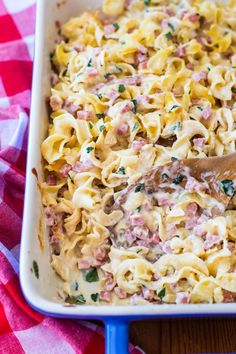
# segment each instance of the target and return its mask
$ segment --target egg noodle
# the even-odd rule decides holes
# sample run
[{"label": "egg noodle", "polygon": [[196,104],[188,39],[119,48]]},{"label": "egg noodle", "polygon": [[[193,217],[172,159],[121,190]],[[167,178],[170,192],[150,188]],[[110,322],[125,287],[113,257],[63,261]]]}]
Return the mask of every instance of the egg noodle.
[{"label": "egg noodle", "polygon": [[[51,111],[48,136],[43,142],[41,148],[44,163],[45,181],[41,183],[42,197],[52,250],[52,267],[64,281],[60,293],[65,301],[77,304],[215,303],[235,301],[236,291],[236,211],[232,205],[225,211],[220,203],[210,197],[207,187],[186,174],[186,186],[181,188],[179,176],[164,176],[171,191],[157,188],[153,194],[146,191],[145,180],[129,193],[123,204],[119,201],[126,188],[134,184],[149,171],[170,161],[196,157],[201,158],[224,155],[235,151],[236,128],[236,0],[220,2],[191,0],[187,1],[141,0],[104,0],[102,11],[86,12],[79,16],[71,19],[60,28],[60,38],[51,57],[53,71],[50,101]],[[234,181],[224,179],[219,187],[234,200]],[[218,213],[214,214],[213,207],[218,207]]]}]

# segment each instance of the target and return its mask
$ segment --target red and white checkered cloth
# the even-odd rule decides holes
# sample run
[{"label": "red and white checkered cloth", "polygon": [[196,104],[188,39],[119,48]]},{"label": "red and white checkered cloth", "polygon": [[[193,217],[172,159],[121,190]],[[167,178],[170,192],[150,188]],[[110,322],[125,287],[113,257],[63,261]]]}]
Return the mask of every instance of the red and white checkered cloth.
[{"label": "red and white checkered cloth", "polygon": [[[19,286],[18,273],[19,246],[21,231],[26,161],[28,117],[29,113],[34,39],[35,9],[35,0],[0,0],[0,354],[43,354],[59,353],[70,354],[74,353],[87,354],[104,354],[104,345],[103,330],[95,324],[79,321],[56,319],[43,316],[30,308],[23,297]],[[138,348],[134,348],[131,344],[130,349],[133,354],[141,352]]]}]

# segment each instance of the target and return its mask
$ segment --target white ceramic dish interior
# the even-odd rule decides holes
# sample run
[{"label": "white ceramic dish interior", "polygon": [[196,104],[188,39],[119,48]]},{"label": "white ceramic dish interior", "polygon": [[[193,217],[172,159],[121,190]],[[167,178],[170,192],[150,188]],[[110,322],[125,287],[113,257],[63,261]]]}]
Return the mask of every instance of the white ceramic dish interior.
[{"label": "white ceramic dish interior", "polygon": [[[42,312],[56,316],[81,318],[79,317],[104,318],[108,316],[119,316],[139,318],[154,316],[167,316],[211,314],[231,314],[236,313],[236,303],[220,304],[209,304],[163,305],[129,306],[87,306],[65,307],[56,300],[57,297],[56,288],[58,280],[51,268],[49,263],[50,253],[47,238],[47,233],[44,229],[43,234],[45,242],[45,248],[43,252],[40,247],[38,236],[40,217],[42,210],[40,196],[35,175],[31,171],[35,167],[41,179],[41,164],[40,145],[47,133],[48,121],[48,115],[45,102],[45,98],[49,95],[50,84],[49,79],[50,64],[49,57],[49,53],[53,48],[57,31],[55,25],[55,21],[58,20],[62,23],[71,17],[84,11],[99,5],[100,1],[92,0],[69,0],[59,2],[55,0],[38,0],[37,11],[36,41],[33,86],[31,112],[29,136],[28,159],[23,228],[20,261],[20,275],[21,287],[28,302],[35,308]],[[39,266],[39,280],[35,277],[31,270],[33,260],[36,260]]]}]

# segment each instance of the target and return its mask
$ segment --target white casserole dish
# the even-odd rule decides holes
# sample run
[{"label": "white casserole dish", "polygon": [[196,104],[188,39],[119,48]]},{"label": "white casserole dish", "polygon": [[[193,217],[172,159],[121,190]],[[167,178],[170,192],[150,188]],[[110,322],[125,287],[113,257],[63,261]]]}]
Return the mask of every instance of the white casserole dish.
[{"label": "white casserole dish", "polygon": [[[40,195],[37,185],[37,180],[32,171],[33,167],[37,170],[40,180],[41,168],[41,159],[40,146],[47,133],[48,123],[48,116],[45,99],[49,95],[50,83],[50,67],[49,54],[53,47],[57,31],[54,21],[58,20],[62,23],[68,19],[84,11],[99,5],[100,1],[92,0],[69,0],[60,2],[56,0],[38,0],[37,11],[35,55],[29,137],[28,156],[24,214],[20,261],[20,276],[21,286],[26,299],[33,308],[47,315],[72,318],[93,318],[106,320],[108,324],[107,331],[109,341],[108,346],[114,346],[107,348],[114,353],[123,353],[127,350],[115,346],[114,339],[109,337],[121,330],[116,338],[120,344],[126,344],[128,329],[125,324],[130,319],[141,319],[150,317],[196,315],[213,315],[221,314],[228,315],[236,313],[236,303],[214,304],[155,305],[135,306],[95,306],[87,305],[72,307],[66,307],[56,300],[57,296],[56,286],[58,281],[50,265],[50,251],[46,229],[42,231],[45,244],[44,250],[41,249],[38,237],[42,209]],[[36,260],[39,266],[39,280],[35,277],[31,270],[33,260]]]}]

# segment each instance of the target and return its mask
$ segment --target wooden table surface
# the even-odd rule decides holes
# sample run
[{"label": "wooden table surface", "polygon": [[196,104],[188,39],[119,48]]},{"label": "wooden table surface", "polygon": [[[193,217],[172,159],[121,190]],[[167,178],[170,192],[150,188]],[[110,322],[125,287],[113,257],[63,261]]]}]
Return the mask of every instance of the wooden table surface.
[{"label": "wooden table surface", "polygon": [[130,329],[130,341],[134,344],[138,345],[148,354],[173,354],[218,353],[236,353],[236,318],[224,318],[186,319],[166,319],[147,321],[133,322]]}]

